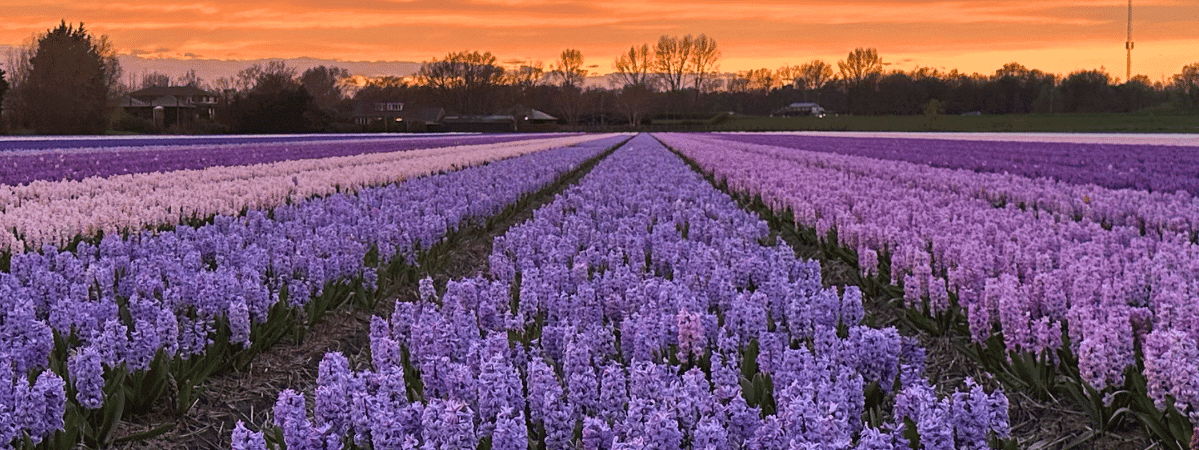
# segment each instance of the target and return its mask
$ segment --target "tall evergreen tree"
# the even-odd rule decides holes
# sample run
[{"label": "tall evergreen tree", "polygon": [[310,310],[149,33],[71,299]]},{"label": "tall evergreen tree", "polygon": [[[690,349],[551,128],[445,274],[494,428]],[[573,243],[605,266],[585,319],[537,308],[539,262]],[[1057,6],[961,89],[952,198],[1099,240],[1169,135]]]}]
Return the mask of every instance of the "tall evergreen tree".
[{"label": "tall evergreen tree", "polygon": [[115,58],[108,58],[103,40],[94,40],[81,23],[78,28],[67,24],[63,21],[59,26],[38,37],[36,51],[30,59],[28,78],[22,83],[20,95],[25,96],[26,115],[27,121],[34,131],[44,134],[92,134],[104,132],[108,125],[110,110],[107,104],[110,85],[110,76],[114,71],[110,64],[115,64]]}]

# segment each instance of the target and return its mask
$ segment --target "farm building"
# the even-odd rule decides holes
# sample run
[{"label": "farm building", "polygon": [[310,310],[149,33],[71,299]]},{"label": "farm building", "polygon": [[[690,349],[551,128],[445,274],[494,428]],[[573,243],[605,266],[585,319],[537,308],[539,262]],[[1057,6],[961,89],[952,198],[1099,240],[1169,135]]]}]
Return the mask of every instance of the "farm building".
[{"label": "farm building", "polygon": [[351,116],[355,124],[374,130],[385,131],[397,131],[420,132],[427,131],[441,122],[445,116],[445,109],[438,107],[424,107],[407,105],[403,102],[395,101],[383,101],[379,102],[356,102]]},{"label": "farm building", "polygon": [[177,125],[183,127],[191,126],[199,119],[210,120],[214,119],[217,102],[216,94],[191,86],[152,86],[132,92],[120,98],[119,104],[129,115],[152,121],[156,127],[165,128]]},{"label": "farm building", "polygon": [[776,116],[782,116],[786,117],[799,116],[812,116],[823,117],[826,112],[821,106],[816,103],[810,102],[796,102],[789,105],[776,111],[771,115]]}]

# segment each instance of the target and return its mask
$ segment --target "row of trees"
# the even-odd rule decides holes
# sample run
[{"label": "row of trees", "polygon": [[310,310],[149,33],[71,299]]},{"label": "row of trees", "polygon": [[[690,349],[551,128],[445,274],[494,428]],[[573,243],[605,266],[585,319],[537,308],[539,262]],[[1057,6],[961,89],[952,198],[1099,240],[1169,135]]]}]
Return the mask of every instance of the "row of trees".
[{"label": "row of trees", "polygon": [[721,53],[715,40],[705,35],[663,36],[656,42],[632,46],[613,60],[604,87],[587,82],[601,67],[587,64],[581,51],[567,48],[550,65],[531,61],[500,61],[489,52],[461,51],[424,64],[414,77],[380,77],[359,85],[344,68],[320,66],[300,72],[280,62],[253,65],[232,76],[205,82],[193,70],[177,78],[148,72],[121,84],[122,71],[107,37],[94,38],[83,28],[62,23],[9,54],[6,72],[0,70],[0,111],[8,128],[55,134],[103,132],[112,125],[115,99],[134,87],[191,85],[219,94],[220,102],[213,131],[266,132],[332,131],[353,129],[351,114],[356,103],[399,100],[411,105],[439,106],[456,113],[485,114],[533,108],[549,112],[572,124],[640,124],[651,115],[681,118],[729,111],[747,114],[767,114],[795,101],[813,101],[837,113],[866,114],[979,113],[996,114],[1076,112],[1127,112],[1147,109],[1199,110],[1199,63],[1188,65],[1168,82],[1152,82],[1142,75],[1120,83],[1102,70],[1079,70],[1064,77],[1011,63],[988,75],[943,72],[927,68],[888,71],[876,48],[857,48],[835,64],[817,60],[773,70],[764,68],[728,74],[718,71]]}]

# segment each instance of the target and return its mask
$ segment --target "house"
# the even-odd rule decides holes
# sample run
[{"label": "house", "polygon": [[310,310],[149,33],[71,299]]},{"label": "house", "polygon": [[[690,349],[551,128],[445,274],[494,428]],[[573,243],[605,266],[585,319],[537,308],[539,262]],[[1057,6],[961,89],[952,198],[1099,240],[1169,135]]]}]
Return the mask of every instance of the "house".
[{"label": "house", "polygon": [[415,107],[399,101],[361,101],[355,103],[352,114],[353,123],[366,129],[382,131],[399,131],[420,132],[429,131],[430,126],[439,124],[445,115],[444,109],[439,107]]},{"label": "house", "polygon": [[120,98],[119,105],[130,115],[153,121],[156,127],[163,128],[174,126],[187,127],[201,119],[206,120],[214,120],[217,103],[217,95],[193,86],[152,86],[132,92]]},{"label": "house", "polygon": [[536,109],[516,107],[505,111],[499,114],[485,115],[447,115],[434,129],[438,131],[457,132],[518,132],[541,131],[556,131],[558,118]]},{"label": "house", "polygon": [[774,112],[771,116],[782,116],[786,117],[801,116],[808,116],[823,117],[827,113],[822,107],[815,103],[811,102],[796,102],[789,105]]}]

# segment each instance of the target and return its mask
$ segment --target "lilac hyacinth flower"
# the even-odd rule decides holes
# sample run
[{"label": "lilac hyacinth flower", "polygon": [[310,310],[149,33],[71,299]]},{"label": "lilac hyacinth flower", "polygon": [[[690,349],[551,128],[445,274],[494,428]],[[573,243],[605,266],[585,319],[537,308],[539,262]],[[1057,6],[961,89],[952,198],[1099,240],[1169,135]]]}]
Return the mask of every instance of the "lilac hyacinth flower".
[{"label": "lilac hyacinth flower", "polygon": [[481,422],[478,428],[478,433],[481,437],[491,435],[501,415],[506,411],[522,411],[521,418],[523,424],[524,401],[519,375],[501,354],[494,354],[482,364],[477,387],[478,406],[477,410]]},{"label": "lilac hyacinth flower", "polygon": [[96,409],[103,405],[104,372],[100,353],[93,344],[81,348],[68,359],[68,370],[76,390],[75,401],[87,409]]},{"label": "lilac hyacinth flower", "polygon": [[110,318],[105,322],[102,335],[99,338],[99,348],[102,358],[103,363],[110,367],[114,367],[125,361],[123,360],[128,350],[129,340],[126,326],[115,318]]},{"label": "lilac hyacinth flower", "polygon": [[1008,427],[1007,400],[1000,390],[989,395],[971,379],[967,377],[966,384],[967,391],[958,391],[951,396],[952,400],[951,411],[955,436],[958,443],[958,448],[968,450],[980,450],[989,448],[987,440],[991,432],[1001,438],[1006,438],[1009,432]]},{"label": "lilac hyacinth flower", "polygon": [[155,319],[156,334],[159,338],[162,348],[168,357],[174,357],[179,347],[179,324],[177,316],[170,310],[164,308],[158,310]]},{"label": "lilac hyacinth flower", "polygon": [[567,397],[573,411],[571,416],[580,421],[584,415],[588,415],[596,410],[599,396],[599,383],[592,362],[591,347],[580,339],[572,338],[567,346],[566,359],[564,366],[567,388]]},{"label": "lilac hyacinth flower", "polygon": [[692,444],[691,448],[694,450],[724,450],[729,448],[728,433],[718,420],[712,416],[706,416],[701,418],[692,433]]},{"label": "lilac hyacinth flower", "polygon": [[895,448],[891,434],[886,432],[881,431],[875,428],[865,428],[861,434],[857,446],[854,447],[854,450],[894,450]]},{"label": "lilac hyacinth flower", "polygon": [[573,437],[573,433],[577,420],[573,418],[572,413],[565,402],[553,400],[549,398],[555,394],[546,392],[544,396],[548,408],[543,419],[544,428],[546,433],[545,442],[547,448],[568,448]]},{"label": "lilac hyacinth flower", "polygon": [[161,346],[161,342],[158,337],[156,327],[152,324],[143,320],[139,319],[135,322],[135,325],[130,337],[129,343],[125,357],[125,361],[131,371],[139,371],[147,369]]},{"label": "lilac hyacinth flower", "polygon": [[584,418],[581,439],[581,444],[582,450],[611,450],[615,434],[607,422],[593,417]]},{"label": "lilac hyacinth flower", "polygon": [[226,314],[230,330],[229,342],[238,344],[245,348],[250,348],[250,330],[251,332],[249,310],[243,298],[230,303]]},{"label": "lilac hyacinth flower", "polygon": [[239,419],[232,433],[231,446],[232,450],[267,450],[265,439],[262,432],[252,432],[245,427],[243,422]]},{"label": "lilac hyacinth flower", "polygon": [[280,393],[274,408],[274,425],[282,431],[284,442],[288,449],[307,449],[312,426],[307,417],[304,395],[290,389],[286,389]]},{"label": "lilac hyacinth flower", "polygon": [[509,407],[499,413],[496,423],[494,432],[492,435],[491,448],[495,450],[527,450],[528,446],[528,435],[523,412],[519,412],[514,415]]},{"label": "lilac hyacinth flower", "polygon": [[681,448],[681,445],[683,436],[678,423],[667,410],[658,410],[651,413],[647,418],[645,425],[645,430],[646,442],[651,448],[660,449],[672,449]]},{"label": "lilac hyacinth flower", "polygon": [[345,435],[352,425],[351,408],[351,395],[354,376],[350,370],[348,360],[339,352],[326,353],[318,366],[318,376],[315,397],[314,417],[318,426],[328,426],[333,433],[340,435]]},{"label": "lilac hyacinth flower", "polygon": [[421,423],[424,442],[424,448],[444,450],[473,449],[477,445],[473,419],[474,413],[465,403],[457,400],[432,399],[423,411]]},{"label": "lilac hyacinth flower", "polygon": [[6,337],[13,347],[6,349],[18,373],[22,373],[34,368],[44,367],[54,346],[53,331],[44,321],[38,319],[31,301],[19,301],[14,305],[10,306],[10,310],[0,313],[4,323],[0,325],[0,333]]},{"label": "lilac hyacinth flower", "polygon": [[1155,330],[1146,336],[1143,346],[1146,383],[1149,397],[1153,399],[1157,408],[1163,411],[1167,406],[1168,396],[1174,397],[1174,407],[1181,412],[1190,411],[1193,421],[1199,414],[1199,377],[1193,370],[1195,361],[1199,361],[1199,351],[1194,338],[1180,330]]},{"label": "lilac hyacinth flower", "polygon": [[880,387],[885,391],[889,391],[900,370],[901,337],[895,328],[875,329],[864,327],[854,327],[849,330],[849,337],[846,344],[846,350],[843,355],[868,382],[878,382]]},{"label": "lilac hyacinth flower", "polygon": [[770,415],[763,419],[754,432],[753,436],[746,441],[746,448],[749,450],[767,450],[789,448],[789,439],[779,419],[776,415]]},{"label": "lilac hyacinth flower", "polygon": [[19,377],[15,387],[15,398],[12,398],[16,429],[14,437],[20,434],[20,430],[26,430],[34,443],[39,443],[50,434],[63,428],[66,402],[65,382],[58,376],[50,371],[43,371],[31,386],[25,377]]},{"label": "lilac hyacinth flower", "polygon": [[600,381],[598,409],[600,418],[614,423],[622,421],[629,397],[627,385],[628,381],[623,367],[613,363],[603,367]]},{"label": "lilac hyacinth flower", "polygon": [[1126,314],[1122,314],[1118,311],[1111,311],[1105,320],[1096,320],[1070,321],[1072,329],[1077,322],[1080,328],[1084,329],[1085,336],[1078,345],[1078,361],[1080,376],[1098,390],[1110,386],[1119,386],[1124,384],[1124,368],[1135,363],[1133,350],[1134,346],[1131,324]]},{"label": "lilac hyacinth flower", "polygon": [[707,345],[706,336],[702,315],[697,313],[693,313],[684,308],[679,310],[676,316],[678,335],[678,347],[680,355],[688,360],[693,357],[697,357],[702,354]]},{"label": "lilac hyacinth flower", "polygon": [[861,323],[865,316],[865,312],[863,304],[862,293],[858,286],[846,286],[842,295],[840,313],[842,323],[848,326],[855,326]]}]

